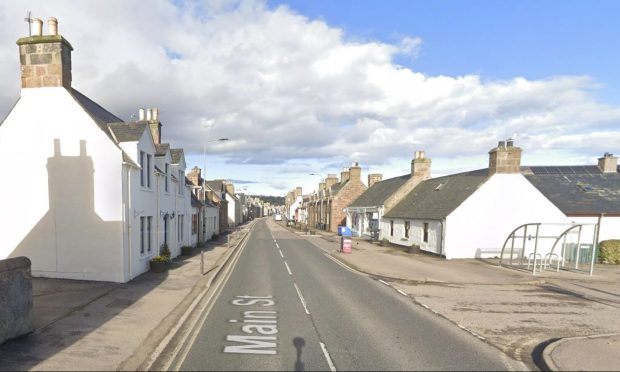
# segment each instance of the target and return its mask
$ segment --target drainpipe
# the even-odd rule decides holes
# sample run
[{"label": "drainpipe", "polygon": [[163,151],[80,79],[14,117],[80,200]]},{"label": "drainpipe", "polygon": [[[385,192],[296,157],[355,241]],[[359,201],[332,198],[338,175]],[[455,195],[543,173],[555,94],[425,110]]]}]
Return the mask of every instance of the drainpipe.
[{"label": "drainpipe", "polygon": [[441,240],[440,251],[440,255],[443,255],[445,258],[445,231],[446,219],[443,219],[441,222],[442,229],[441,232]]},{"label": "drainpipe", "polygon": [[128,244],[128,279],[132,281],[132,233],[131,235],[132,227],[132,222],[133,216],[131,198],[131,166],[127,166],[127,195],[128,203],[126,218],[127,218]]},{"label": "drainpipe", "polygon": [[155,215],[157,223],[156,224],[156,232],[157,230],[156,239],[156,243],[157,255],[161,254],[160,249],[161,245],[160,244],[160,221],[161,217],[160,202],[159,178],[157,174],[156,179],[156,205],[157,209]]}]

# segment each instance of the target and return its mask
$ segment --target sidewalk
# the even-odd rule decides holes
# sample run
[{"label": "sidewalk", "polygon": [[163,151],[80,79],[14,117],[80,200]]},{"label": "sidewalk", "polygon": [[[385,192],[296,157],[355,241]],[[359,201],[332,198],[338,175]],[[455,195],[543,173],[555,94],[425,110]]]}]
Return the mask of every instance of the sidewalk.
[{"label": "sidewalk", "polygon": [[[561,370],[619,370],[620,364],[617,357],[620,353],[620,335],[605,339],[606,347],[602,346],[602,340],[593,336],[601,334],[620,333],[620,270],[619,266],[597,265],[594,276],[573,272],[547,270],[534,276],[529,272],[497,266],[492,260],[449,260],[422,253],[408,253],[395,246],[383,247],[361,239],[352,239],[352,254],[339,253],[340,236],[318,230],[315,237],[305,236],[308,240],[347,265],[359,271],[388,282],[394,288],[405,292],[413,301],[447,319],[479,338],[497,347],[510,356],[535,369],[534,360],[554,358],[547,366]],[[548,344],[546,354],[538,349],[551,339],[561,339],[561,347],[555,342]],[[289,229],[303,237],[299,230]]]},{"label": "sidewalk", "polygon": [[209,242],[205,248],[204,265],[206,276],[200,273],[200,249],[195,249],[192,256],[180,256],[174,259],[172,268],[162,273],[145,273],[127,283],[122,284],[102,282],[33,278],[34,312],[34,325],[36,330],[32,334],[8,342],[0,346],[0,365],[2,370],[134,370],[139,369],[197,296],[206,289],[210,279],[223,265],[243,235],[240,231],[231,240],[231,249],[227,248],[227,237],[223,234],[217,242]]}]

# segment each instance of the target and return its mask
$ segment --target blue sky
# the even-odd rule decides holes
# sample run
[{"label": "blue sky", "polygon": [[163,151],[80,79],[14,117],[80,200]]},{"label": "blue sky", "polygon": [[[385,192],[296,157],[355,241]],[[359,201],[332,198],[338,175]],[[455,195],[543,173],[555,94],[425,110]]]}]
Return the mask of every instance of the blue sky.
[{"label": "blue sky", "polygon": [[[620,25],[620,1],[507,1],[233,0],[149,0],[147,7],[142,0],[30,0],[0,2],[0,115],[4,117],[20,94],[19,63],[15,41],[28,33],[23,19],[28,9],[42,19],[53,16],[59,19],[59,31],[73,45],[72,64],[73,87],[127,121],[142,108],[159,108],[164,142],[184,149],[188,166],[204,166],[204,148],[207,143],[206,177],[230,179],[250,193],[280,195],[299,185],[306,193],[315,190],[321,175],[336,174],[353,162],[360,162],[364,182],[368,173],[382,173],[385,179],[407,173],[414,152],[423,149],[432,160],[432,176],[487,167],[489,150],[499,142],[512,136],[523,150],[523,165],[592,165],[605,152],[620,153]],[[231,138],[226,142],[208,142],[222,137]]]},{"label": "blue sky", "polygon": [[509,1],[457,0],[420,1],[412,0],[389,0],[385,1],[363,0],[291,0],[287,1],[269,0],[270,7],[285,5],[310,18],[324,19],[328,24],[343,28],[349,40],[379,40],[392,43],[405,34],[422,38],[423,45],[417,58],[399,57],[396,62],[426,74],[435,75],[447,74],[452,76],[476,73],[487,79],[509,79],[519,75],[531,79],[542,79],[559,75],[589,75],[604,86],[599,93],[605,101],[616,104],[620,102],[620,57],[617,45],[620,40],[620,1],[530,0]]}]

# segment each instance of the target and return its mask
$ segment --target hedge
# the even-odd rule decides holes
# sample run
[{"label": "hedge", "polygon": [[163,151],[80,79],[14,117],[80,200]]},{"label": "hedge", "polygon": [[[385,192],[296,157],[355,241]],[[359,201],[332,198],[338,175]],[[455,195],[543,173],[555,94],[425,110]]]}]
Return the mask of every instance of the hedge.
[{"label": "hedge", "polygon": [[620,240],[608,240],[599,242],[599,252],[598,256],[599,262],[603,263],[612,264],[620,264]]}]

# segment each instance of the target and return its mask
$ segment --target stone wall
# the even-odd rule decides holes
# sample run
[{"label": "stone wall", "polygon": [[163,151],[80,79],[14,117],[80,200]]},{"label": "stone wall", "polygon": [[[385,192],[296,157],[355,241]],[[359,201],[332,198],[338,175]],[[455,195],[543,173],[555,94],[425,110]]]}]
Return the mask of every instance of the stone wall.
[{"label": "stone wall", "polygon": [[31,263],[29,259],[25,257],[18,257],[4,260],[0,260],[0,344],[9,339],[23,335],[32,331],[33,306],[31,272]]},{"label": "stone wall", "polygon": [[356,179],[351,178],[349,182],[348,181],[333,199],[332,198],[330,220],[329,227],[331,232],[337,232],[338,226],[341,225],[346,225],[346,215],[343,210],[346,208],[362,194],[367,188],[360,180],[359,177]]}]

